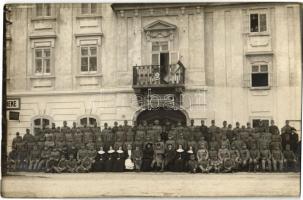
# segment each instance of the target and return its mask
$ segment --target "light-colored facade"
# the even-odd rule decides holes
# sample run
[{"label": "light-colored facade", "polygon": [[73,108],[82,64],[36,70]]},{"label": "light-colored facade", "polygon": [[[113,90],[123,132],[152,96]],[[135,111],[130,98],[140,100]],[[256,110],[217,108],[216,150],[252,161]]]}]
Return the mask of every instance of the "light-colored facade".
[{"label": "light-colored facade", "polygon": [[[41,125],[38,119],[43,118],[60,127],[65,119],[70,127],[75,120],[79,125],[84,117],[94,118],[100,126],[107,121],[111,127],[115,121],[129,120],[131,124],[142,110],[138,104],[133,87],[133,66],[153,65],[154,44],[164,43],[170,64],[178,60],[182,62],[185,68],[182,109],[187,121],[193,118],[198,125],[203,118],[208,126],[211,119],[215,119],[219,127],[224,119],[234,125],[237,120],[242,124],[258,119],[274,119],[279,128],[283,126],[285,120],[291,120],[294,126],[300,127],[301,117],[301,34],[300,4],[292,3],[239,3],[227,4],[202,3],[198,4],[65,4],[38,5],[32,4],[9,5],[11,12],[9,18],[12,24],[7,26],[7,98],[20,98],[20,121],[8,120],[8,144],[10,149],[12,139],[18,130],[23,136],[25,129]],[[152,89],[152,93],[157,93],[157,89]]]}]

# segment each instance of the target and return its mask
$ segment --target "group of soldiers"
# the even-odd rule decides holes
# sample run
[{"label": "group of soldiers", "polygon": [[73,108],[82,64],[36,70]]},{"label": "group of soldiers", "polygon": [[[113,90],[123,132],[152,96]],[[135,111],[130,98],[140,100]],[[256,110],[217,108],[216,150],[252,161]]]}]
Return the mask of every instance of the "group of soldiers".
[{"label": "group of soldiers", "polygon": [[8,170],[13,171],[40,171],[56,173],[67,172],[76,172],[105,171],[116,172],[133,170],[134,171],[171,171],[196,173],[248,171],[294,171],[299,170],[300,157],[300,143],[295,129],[289,125],[289,120],[280,131],[272,119],[270,126],[261,122],[256,128],[252,128],[250,123],[242,126],[237,121],[235,129],[224,120],[222,128],[215,125],[215,120],[211,120],[211,126],[207,127],[202,119],[200,126],[196,126],[192,119],[190,126],[183,126],[181,122],[173,124],[167,121],[161,126],[158,119],[149,124],[145,121],[130,127],[125,119],[123,126],[115,122],[113,127],[109,127],[105,122],[102,131],[96,124],[92,127],[83,126],[79,128],[74,121],[72,128],[68,127],[65,120],[62,127],[56,127],[53,123],[51,128],[36,129],[33,135],[28,128],[22,138],[18,131],[12,143],[12,149],[8,157]]}]

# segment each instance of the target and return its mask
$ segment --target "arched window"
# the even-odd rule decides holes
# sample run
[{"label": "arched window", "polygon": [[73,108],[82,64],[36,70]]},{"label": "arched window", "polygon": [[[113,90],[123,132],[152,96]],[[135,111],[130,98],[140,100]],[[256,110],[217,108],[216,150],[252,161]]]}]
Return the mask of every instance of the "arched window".
[{"label": "arched window", "polygon": [[53,119],[51,117],[47,116],[37,116],[32,119],[32,129],[34,134],[36,134],[36,133],[38,129],[42,129],[44,127],[52,128],[51,127],[52,122],[53,124]]},{"label": "arched window", "polygon": [[81,116],[78,121],[79,121],[80,126],[82,126],[86,125],[88,127],[93,127],[95,123],[99,124],[99,120],[97,116],[91,115],[84,115],[86,116]]}]

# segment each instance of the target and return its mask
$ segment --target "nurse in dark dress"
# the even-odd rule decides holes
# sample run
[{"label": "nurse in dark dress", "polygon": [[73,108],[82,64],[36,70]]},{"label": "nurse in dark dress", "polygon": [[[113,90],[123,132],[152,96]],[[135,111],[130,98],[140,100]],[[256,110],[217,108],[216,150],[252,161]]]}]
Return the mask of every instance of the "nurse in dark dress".
[{"label": "nurse in dark dress", "polygon": [[176,153],[175,166],[174,167],[176,172],[183,172],[185,169],[185,160],[186,154],[184,150],[182,145],[179,145],[177,151],[176,149]]},{"label": "nurse in dark dress", "polygon": [[153,158],[154,152],[152,146],[152,144],[151,143],[147,143],[143,151],[143,155],[142,162],[141,170],[147,172],[147,171],[151,171],[152,169],[151,170],[151,165]]},{"label": "nurse in dark dress", "polygon": [[107,155],[105,151],[104,151],[102,146],[101,146],[99,151],[98,151],[96,156],[95,158],[95,162],[93,166],[93,171],[97,172],[101,172],[105,171],[105,165],[107,157]]},{"label": "nurse in dark dress", "polygon": [[114,162],[113,167],[115,172],[123,172],[125,167],[125,153],[122,149],[122,146],[120,146],[116,152],[116,158]]},{"label": "nurse in dark dress", "polygon": [[113,168],[115,160],[115,155],[116,153],[112,146],[110,146],[108,151],[107,152],[107,160],[105,162],[105,171],[108,172],[112,172],[114,169]]}]

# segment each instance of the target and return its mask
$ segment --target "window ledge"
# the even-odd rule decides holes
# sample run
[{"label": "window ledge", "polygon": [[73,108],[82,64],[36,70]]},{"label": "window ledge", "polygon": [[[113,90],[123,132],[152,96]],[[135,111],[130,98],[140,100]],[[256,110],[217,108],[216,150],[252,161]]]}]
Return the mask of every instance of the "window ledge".
[{"label": "window ledge", "polygon": [[87,77],[101,77],[104,75],[100,74],[79,74],[75,76],[76,78]]},{"label": "window ledge", "polygon": [[40,17],[35,17],[31,18],[31,21],[48,20],[56,20],[56,17],[50,16],[44,16]]},{"label": "window ledge", "polygon": [[102,18],[102,15],[90,14],[84,15],[86,14],[81,14],[77,16],[76,15],[76,19],[92,18]]},{"label": "window ledge", "polygon": [[270,33],[268,32],[249,32],[248,35],[249,36],[251,37],[256,36],[270,36]]},{"label": "window ledge", "polygon": [[33,75],[35,76],[31,76],[30,79],[55,79],[55,76],[47,75]]},{"label": "window ledge", "polygon": [[255,91],[268,90],[272,89],[271,88],[270,86],[265,86],[261,87],[250,87],[250,90]]},{"label": "window ledge", "polygon": [[255,51],[251,52],[245,52],[245,55],[248,56],[263,55],[273,55],[273,52],[271,51]]}]

